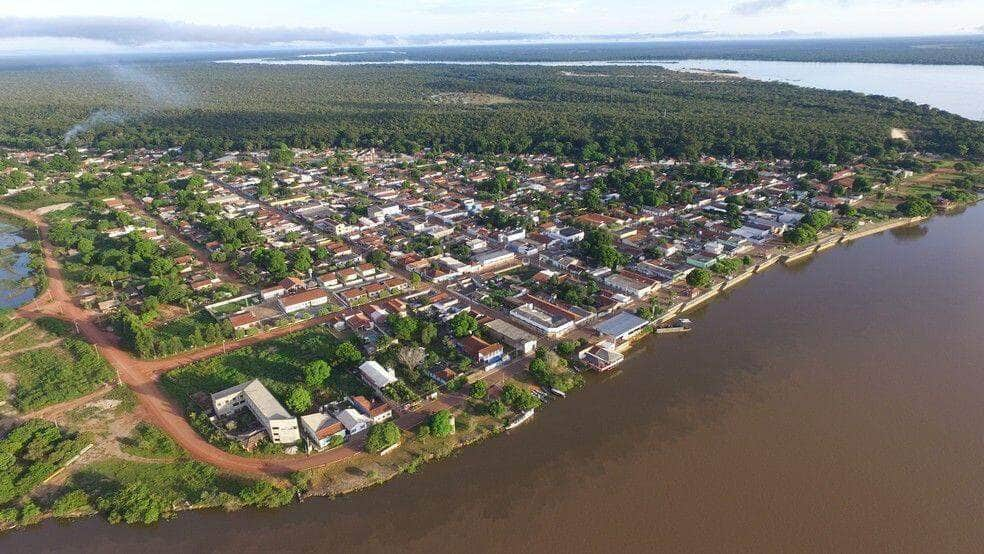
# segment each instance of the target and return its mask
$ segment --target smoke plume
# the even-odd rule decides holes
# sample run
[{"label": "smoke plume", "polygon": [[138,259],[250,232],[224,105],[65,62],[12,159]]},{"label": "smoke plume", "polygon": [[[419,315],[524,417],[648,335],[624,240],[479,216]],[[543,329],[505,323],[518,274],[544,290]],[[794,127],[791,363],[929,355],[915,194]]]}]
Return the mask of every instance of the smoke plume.
[{"label": "smoke plume", "polygon": [[63,144],[67,145],[71,142],[79,135],[95,128],[106,126],[122,124],[126,119],[126,114],[120,110],[97,110],[90,115],[85,121],[77,124],[70,128],[65,134],[63,140]]}]

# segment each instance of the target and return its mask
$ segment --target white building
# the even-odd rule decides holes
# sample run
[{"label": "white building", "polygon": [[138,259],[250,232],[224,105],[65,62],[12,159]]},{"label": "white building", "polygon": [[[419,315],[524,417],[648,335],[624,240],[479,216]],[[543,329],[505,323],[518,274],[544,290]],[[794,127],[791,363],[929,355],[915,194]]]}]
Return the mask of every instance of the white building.
[{"label": "white building", "polygon": [[278,298],[278,303],[281,309],[287,314],[293,313],[302,310],[327,304],[328,300],[328,296],[327,292],[321,289],[313,289]]},{"label": "white building", "polygon": [[300,420],[305,433],[309,441],[313,444],[316,449],[320,450],[332,445],[333,442],[337,443],[346,437],[346,429],[337,419],[327,414],[319,412],[302,416]]},{"label": "white building", "polygon": [[549,313],[536,307],[533,303],[525,303],[511,310],[510,315],[520,321],[524,322],[549,336],[559,336],[573,329],[575,325],[574,321],[561,315]]},{"label": "white building", "polygon": [[379,392],[387,386],[394,383],[398,380],[393,370],[385,368],[380,364],[373,360],[362,363],[359,367],[360,372],[363,378],[368,384]]},{"label": "white building", "polygon": [[249,409],[265,428],[273,443],[290,444],[301,440],[297,418],[292,415],[281,405],[257,378],[246,383],[235,386],[216,393],[211,396],[213,408],[217,416],[224,416],[237,412],[242,409]]},{"label": "white building", "polygon": [[372,422],[371,419],[354,408],[347,408],[340,411],[336,414],[337,419],[345,428],[349,435],[356,434],[366,430]]}]

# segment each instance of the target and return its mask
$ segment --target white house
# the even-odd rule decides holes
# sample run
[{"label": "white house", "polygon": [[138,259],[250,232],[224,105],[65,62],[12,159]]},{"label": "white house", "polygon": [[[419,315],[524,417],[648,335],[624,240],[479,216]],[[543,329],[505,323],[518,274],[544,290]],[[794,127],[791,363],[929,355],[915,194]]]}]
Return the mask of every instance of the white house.
[{"label": "white house", "polygon": [[300,420],[305,433],[311,443],[319,450],[323,449],[329,446],[334,442],[338,442],[346,437],[346,429],[337,419],[327,414],[319,412],[302,416]]},{"label": "white house", "polygon": [[386,368],[374,360],[370,360],[363,363],[359,366],[360,373],[365,381],[378,392],[387,386],[394,383],[398,380],[394,371]]},{"label": "white house", "polygon": [[249,409],[264,427],[274,443],[291,444],[301,440],[297,418],[292,415],[281,405],[257,378],[246,383],[235,386],[216,393],[211,396],[213,408],[217,416],[223,416],[231,414],[243,409]]},{"label": "white house", "polygon": [[370,425],[373,420],[353,408],[347,408],[340,411],[336,414],[337,419],[345,428],[349,436],[366,430]]}]

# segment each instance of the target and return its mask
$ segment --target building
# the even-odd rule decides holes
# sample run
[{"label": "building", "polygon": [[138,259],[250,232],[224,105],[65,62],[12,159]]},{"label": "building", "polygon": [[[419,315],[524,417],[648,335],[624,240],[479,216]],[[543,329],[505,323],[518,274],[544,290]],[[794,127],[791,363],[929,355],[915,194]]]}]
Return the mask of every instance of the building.
[{"label": "building", "polygon": [[493,367],[502,361],[504,357],[504,349],[502,345],[498,343],[490,343],[474,335],[469,335],[458,340],[460,347],[472,360],[489,368]]},{"label": "building", "polygon": [[658,281],[637,273],[624,270],[621,273],[607,275],[604,280],[605,284],[615,291],[623,293],[636,298],[643,298],[653,293],[655,289],[658,285]]},{"label": "building", "polygon": [[483,272],[492,268],[514,262],[516,259],[516,254],[508,250],[496,250],[474,255],[472,266],[475,272]]},{"label": "building", "polygon": [[593,326],[593,328],[599,335],[610,339],[616,343],[630,340],[644,331],[649,324],[649,321],[628,312],[621,312]]},{"label": "building", "polygon": [[303,430],[308,440],[316,450],[321,450],[333,444],[338,444],[346,438],[346,430],[342,423],[332,416],[320,412],[302,416],[300,419]]},{"label": "building", "polygon": [[615,350],[611,344],[606,342],[602,342],[584,350],[579,353],[579,359],[594,369],[602,372],[613,368],[624,360],[624,356]]},{"label": "building", "polygon": [[377,401],[372,401],[362,396],[357,396],[349,399],[352,404],[357,410],[370,419],[372,424],[376,424],[384,422],[392,418],[393,414],[392,410],[385,402]]},{"label": "building", "polygon": [[301,440],[297,418],[292,415],[281,405],[257,378],[246,383],[229,388],[212,395],[211,400],[216,415],[221,417],[235,413],[243,409],[249,409],[265,428],[272,442],[283,444],[291,444]]},{"label": "building", "polygon": [[277,301],[281,309],[287,314],[310,308],[327,304],[328,300],[328,293],[322,289],[313,289],[285,296],[279,297]]},{"label": "building", "polygon": [[398,380],[393,370],[385,368],[380,364],[372,359],[363,363],[359,367],[360,373],[364,381],[369,385],[376,390],[377,393],[381,394],[382,389],[394,383]]},{"label": "building", "polygon": [[228,319],[229,323],[235,331],[243,331],[260,326],[260,321],[252,311],[245,311],[243,312],[231,315]]},{"label": "building", "polygon": [[535,336],[507,322],[500,319],[495,319],[485,324],[485,327],[489,330],[491,334],[511,347],[525,354],[530,354],[534,352],[537,344],[537,340]]},{"label": "building", "polygon": [[340,411],[336,414],[337,419],[344,427],[348,435],[353,435],[366,430],[372,423],[371,419],[354,408],[347,408]]},{"label": "building", "polygon": [[528,324],[545,334],[549,336],[559,336],[569,331],[574,328],[574,321],[562,315],[551,313],[539,308],[531,302],[528,302],[510,310],[510,315],[518,320]]}]

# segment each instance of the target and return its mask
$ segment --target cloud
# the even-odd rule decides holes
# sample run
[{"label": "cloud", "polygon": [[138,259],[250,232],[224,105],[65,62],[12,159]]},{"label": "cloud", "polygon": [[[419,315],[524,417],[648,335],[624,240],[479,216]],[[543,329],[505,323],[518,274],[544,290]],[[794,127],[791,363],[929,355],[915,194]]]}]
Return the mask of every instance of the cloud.
[{"label": "cloud", "polygon": [[733,6],[731,10],[732,15],[749,16],[757,15],[770,10],[782,8],[789,4],[791,0],[747,0]]},{"label": "cloud", "polygon": [[139,18],[99,17],[74,17],[24,18],[8,17],[0,19],[0,38],[49,37],[73,38],[104,41],[131,46],[160,42],[196,42],[256,45],[287,41],[314,41],[331,43],[348,44],[366,40],[365,36],[323,28],[256,28],[235,26],[204,25]]}]

